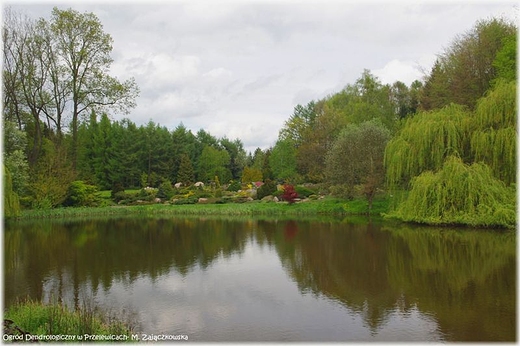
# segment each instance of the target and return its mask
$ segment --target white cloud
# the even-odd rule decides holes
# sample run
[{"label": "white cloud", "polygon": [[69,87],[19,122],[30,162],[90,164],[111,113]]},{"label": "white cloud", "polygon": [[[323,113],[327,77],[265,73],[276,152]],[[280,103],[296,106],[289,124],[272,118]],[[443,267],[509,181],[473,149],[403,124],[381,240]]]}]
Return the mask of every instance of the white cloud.
[{"label": "white cloud", "polygon": [[402,61],[395,59],[389,62],[381,69],[376,69],[371,72],[380,79],[381,83],[386,84],[392,84],[397,81],[403,82],[409,86],[413,81],[418,80],[422,80],[423,76],[422,67],[418,63],[406,61]]},{"label": "white cloud", "polygon": [[[385,83],[400,80],[408,84],[422,76],[422,68],[428,73],[435,56],[451,43],[455,36],[471,29],[477,20],[504,15],[514,18],[514,1],[478,2],[424,2],[340,1],[330,0],[265,2],[229,0],[216,2],[179,0],[172,2],[121,3],[116,1],[111,4],[81,2],[71,6],[81,12],[88,11],[98,15],[105,29],[114,39],[112,74],[122,79],[135,78],[141,90],[138,106],[127,116],[139,126],[150,120],[172,129],[182,123],[195,132],[202,128],[217,136],[237,137],[248,147],[260,146],[265,148],[272,144],[285,120],[289,118],[296,104],[304,104],[340,90],[360,77],[363,69],[369,69]],[[35,18],[51,15],[52,5],[29,4],[15,6]]]}]

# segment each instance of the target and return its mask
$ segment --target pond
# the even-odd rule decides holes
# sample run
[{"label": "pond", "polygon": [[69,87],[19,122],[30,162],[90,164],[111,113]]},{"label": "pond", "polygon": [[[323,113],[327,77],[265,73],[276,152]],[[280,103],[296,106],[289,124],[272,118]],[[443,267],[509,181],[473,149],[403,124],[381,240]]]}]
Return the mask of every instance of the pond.
[{"label": "pond", "polygon": [[386,224],[381,222],[202,218],[126,218],[101,220],[9,222],[4,227],[4,308],[24,297],[46,302],[58,301],[72,308],[89,304],[133,323],[136,332],[150,334],[187,335],[190,341],[261,341],[343,341],[516,341],[516,233],[508,232],[437,228]]}]

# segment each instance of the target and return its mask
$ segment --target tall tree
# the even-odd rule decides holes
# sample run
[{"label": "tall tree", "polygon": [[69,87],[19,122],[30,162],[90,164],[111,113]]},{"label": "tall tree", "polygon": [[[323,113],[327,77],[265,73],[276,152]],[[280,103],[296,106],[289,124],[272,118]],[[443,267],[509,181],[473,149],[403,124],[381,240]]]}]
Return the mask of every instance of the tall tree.
[{"label": "tall tree", "polygon": [[181,155],[180,162],[180,166],[178,172],[176,181],[185,185],[185,186],[189,186],[192,182],[193,183],[195,178],[193,166],[188,154],[184,153],[182,154]]},{"label": "tall tree", "polygon": [[7,120],[3,122],[4,137],[3,160],[6,171],[10,172],[12,190],[21,197],[24,194],[29,180],[29,167],[25,153],[26,143],[26,133],[18,129],[15,122]]},{"label": "tall tree", "polygon": [[468,127],[471,114],[465,107],[452,104],[434,112],[421,112],[407,120],[400,132],[390,140],[385,150],[385,161],[387,181],[390,185],[408,188],[411,179],[426,170],[436,170],[441,168],[446,158],[451,155],[457,155],[468,161],[469,138]]},{"label": "tall tree", "polygon": [[493,67],[495,68],[497,77],[503,79],[507,81],[516,81],[517,63],[516,65],[517,57],[517,33],[515,32],[507,36],[502,39],[502,47],[497,53],[494,61],[493,62]]},{"label": "tall tree", "polygon": [[230,157],[227,151],[223,149],[218,149],[212,146],[206,145],[203,150],[199,158],[198,165],[198,178],[204,182],[213,181],[216,176],[217,176],[220,182],[228,182],[231,178],[231,173],[228,168],[230,161]]},{"label": "tall tree", "polygon": [[369,212],[371,209],[373,199],[377,189],[384,183],[384,152],[387,141],[390,139],[390,131],[382,124],[380,120],[372,120],[357,125],[353,124],[348,126],[343,130],[326,157],[326,173],[329,182],[333,184],[341,184],[346,186],[349,190],[353,190],[356,185],[363,185],[363,194],[367,197]]},{"label": "tall tree", "polygon": [[72,111],[71,127],[72,137],[72,161],[75,168],[77,157],[79,115],[88,110],[112,107],[124,113],[135,106],[135,98],[138,92],[138,88],[133,79],[121,82],[107,74],[109,68],[113,60],[110,56],[112,49],[112,37],[103,31],[103,26],[97,17],[92,13],[86,13],[82,14],[72,9],[64,10],[54,8],[49,26],[53,39],[51,43],[53,51],[58,61],[63,63],[58,68],[63,71],[61,77],[66,81],[70,91],[69,95]]},{"label": "tall tree", "polygon": [[284,140],[278,140],[273,148],[269,157],[269,166],[271,169],[275,178],[288,182],[290,181],[293,182],[298,179],[297,169],[296,164],[296,149],[293,142],[288,139]]},{"label": "tall tree", "polygon": [[299,104],[294,107],[293,113],[285,123],[279,133],[279,138],[283,140],[285,139],[289,139],[293,141],[297,147],[304,142],[306,133],[313,124],[316,117],[316,104],[313,100],[305,106]]},{"label": "tall tree", "polygon": [[389,215],[405,221],[418,222],[432,224],[463,224],[475,226],[496,226],[514,228],[516,224],[515,194],[513,189],[507,188],[503,182],[495,178],[487,165],[482,163],[464,164],[461,159],[454,156],[449,156],[437,172],[426,171],[413,179],[410,192],[406,199]]},{"label": "tall tree", "polygon": [[516,146],[517,142],[517,109],[516,102],[517,92],[516,81],[507,82],[501,79],[491,91],[483,98],[479,100],[476,109],[474,119],[470,124],[471,128],[471,151],[474,156],[474,161],[479,162],[483,162],[489,165],[495,177],[509,185],[516,182],[517,172]]},{"label": "tall tree", "polygon": [[91,161],[91,165],[95,175],[97,185],[103,190],[110,189],[117,180],[116,176],[119,172],[116,162],[118,154],[114,150],[114,137],[112,131],[112,125],[106,113],[102,114],[102,115],[98,125],[97,125],[93,135],[93,156]]},{"label": "tall tree", "polygon": [[233,179],[240,179],[241,174],[244,168],[246,160],[246,153],[243,147],[242,143],[239,139],[235,139],[233,142],[226,137],[224,137],[219,140],[221,146],[227,151],[230,157],[230,161],[228,169],[230,170]]},{"label": "tall tree", "polygon": [[517,29],[515,25],[504,20],[494,18],[489,20],[478,21],[472,29],[464,34],[457,36],[453,42],[439,57],[430,75],[426,79],[423,97],[421,101],[423,109],[429,110],[442,107],[451,103],[464,105],[473,110],[476,105],[477,100],[484,95],[491,85],[491,81],[497,77],[497,71],[494,64],[497,54],[502,48],[504,44],[504,38],[514,35]]}]

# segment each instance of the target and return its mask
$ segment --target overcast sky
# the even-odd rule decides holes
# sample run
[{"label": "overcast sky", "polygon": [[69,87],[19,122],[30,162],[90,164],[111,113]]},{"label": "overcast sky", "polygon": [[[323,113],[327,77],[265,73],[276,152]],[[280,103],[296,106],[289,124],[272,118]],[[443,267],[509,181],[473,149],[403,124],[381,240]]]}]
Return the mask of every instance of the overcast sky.
[{"label": "overcast sky", "polygon": [[477,20],[495,17],[518,18],[517,1],[415,1],[411,2],[365,1],[202,1],[192,0],[163,2],[61,2],[51,3],[7,2],[12,7],[34,18],[49,17],[53,6],[95,13],[114,40],[112,74],[122,80],[134,77],[141,89],[136,108],[127,115],[113,115],[116,121],[128,116],[137,126],[152,121],[173,130],[181,123],[195,133],[202,128],[217,137],[239,138],[248,152],[258,147],[265,149],[273,145],[283,124],[291,115],[295,106],[325,97],[356,81],[367,68],[385,84],[400,80],[408,85],[430,70],[436,56],[449,46],[455,36],[471,29]]}]

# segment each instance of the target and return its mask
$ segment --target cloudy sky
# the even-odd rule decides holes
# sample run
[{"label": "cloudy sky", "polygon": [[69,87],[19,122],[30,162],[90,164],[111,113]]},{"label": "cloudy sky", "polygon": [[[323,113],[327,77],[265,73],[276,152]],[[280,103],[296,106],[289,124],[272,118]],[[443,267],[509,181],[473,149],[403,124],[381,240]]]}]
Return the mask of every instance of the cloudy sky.
[{"label": "cloudy sky", "polygon": [[6,2],[15,9],[35,18],[49,17],[53,6],[95,13],[114,40],[112,74],[122,80],[134,77],[141,89],[136,108],[127,115],[113,115],[115,121],[127,116],[139,126],[151,120],[170,129],[177,127],[181,122],[195,133],[202,128],[217,137],[239,138],[248,152],[274,145],[280,129],[292,113],[294,106],[325,97],[356,81],[367,68],[385,84],[400,80],[408,84],[430,70],[435,58],[458,35],[470,30],[478,20],[494,17],[517,18],[519,11],[515,1],[415,1],[411,2],[306,0],[298,1],[247,0],[217,1],[190,0],[162,2],[58,2],[54,3]]}]

